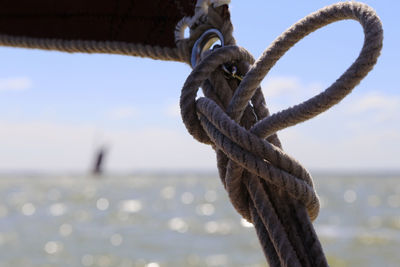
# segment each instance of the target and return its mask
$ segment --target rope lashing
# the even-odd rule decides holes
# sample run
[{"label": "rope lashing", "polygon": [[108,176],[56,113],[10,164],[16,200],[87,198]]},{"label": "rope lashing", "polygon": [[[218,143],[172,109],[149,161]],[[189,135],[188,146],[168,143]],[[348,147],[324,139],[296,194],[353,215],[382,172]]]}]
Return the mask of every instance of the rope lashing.
[{"label": "rope lashing", "polygon": [[[180,102],[182,119],[189,133],[200,142],[212,145],[217,152],[220,174],[231,201],[238,212],[247,220],[254,223],[262,246],[271,266],[327,266],[326,260],[318,241],[306,235],[298,237],[291,236],[285,224],[283,212],[294,213],[298,221],[299,232],[316,236],[309,219],[314,220],[319,213],[319,201],[313,186],[312,178],[305,168],[282,150],[276,132],[312,118],[340,102],[365,77],[375,64],[382,48],[383,32],[380,20],[373,9],[362,3],[346,2],[329,6],[309,15],[292,26],[274,41],[256,62],[249,52],[239,46],[228,46],[217,49],[205,57],[196,65],[183,86]],[[312,32],[333,22],[348,19],[356,20],[363,26],[365,37],[363,47],[356,61],[330,86],[326,90],[304,102],[276,113],[270,116],[259,85],[274,65],[293,45]],[[214,76],[221,72],[221,65],[235,63],[243,78],[232,95],[225,99],[215,96],[211,89],[218,90],[217,83],[211,84],[210,80],[219,81]],[[286,193],[294,204],[306,207],[309,218],[298,209],[283,211],[285,204],[275,200],[275,189]],[[200,86],[202,85],[205,97],[196,98]],[[310,247],[298,246],[299,238],[310,245]],[[314,259],[303,259],[302,250],[307,254],[313,255]],[[251,125],[245,118],[252,120]],[[249,109],[253,115],[247,115]],[[283,196],[282,201],[288,200]]]}]

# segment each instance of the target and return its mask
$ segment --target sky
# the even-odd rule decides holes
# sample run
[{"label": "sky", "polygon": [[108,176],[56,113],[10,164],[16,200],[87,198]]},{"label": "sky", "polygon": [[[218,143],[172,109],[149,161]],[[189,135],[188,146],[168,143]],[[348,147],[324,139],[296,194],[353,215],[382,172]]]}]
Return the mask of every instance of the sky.
[{"label": "sky", "polygon": [[[175,170],[216,170],[215,154],[211,147],[198,143],[187,132],[180,117],[178,102],[182,86],[191,69],[187,64],[116,55],[69,53],[16,48],[0,47],[2,62],[0,66],[0,172],[87,172],[90,168],[96,148],[104,144],[109,148],[105,166],[107,171],[116,172]],[[364,1],[374,8],[382,20],[384,31],[384,45],[381,56],[373,70],[348,97],[330,110],[307,122],[278,132],[285,151],[300,161],[307,169],[327,171],[400,171],[400,86],[398,81],[400,54],[400,34],[396,12],[400,7],[399,1]],[[305,100],[323,90],[339,77],[357,57],[363,43],[363,30],[356,21],[342,21],[328,26],[313,33],[300,42],[281,59],[262,82],[263,91],[266,97],[268,106],[273,113]],[[308,14],[334,2],[330,1],[246,1],[232,0],[230,5],[236,42],[258,58],[274,39],[294,23]]]}]

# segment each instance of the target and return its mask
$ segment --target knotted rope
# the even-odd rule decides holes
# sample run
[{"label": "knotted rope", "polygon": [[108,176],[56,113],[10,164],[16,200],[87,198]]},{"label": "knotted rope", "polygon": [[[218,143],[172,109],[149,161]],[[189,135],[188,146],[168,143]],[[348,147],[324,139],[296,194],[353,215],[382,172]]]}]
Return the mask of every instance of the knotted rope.
[{"label": "knotted rope", "polygon": [[[257,61],[243,48],[231,45],[217,49],[205,56],[188,77],[183,87],[180,102],[182,119],[190,134],[200,142],[211,145],[216,150],[219,173],[233,205],[244,218],[253,223],[270,266],[327,266],[327,262],[311,222],[317,217],[319,210],[319,203],[310,174],[302,165],[283,151],[276,132],[314,117],[338,103],[365,77],[375,64],[382,48],[383,34],[382,25],[374,10],[362,3],[346,2],[329,6],[309,15],[292,26],[280,36],[268,47]],[[326,90],[302,103],[270,115],[259,85],[277,61],[295,44],[310,33],[330,23],[347,19],[358,20],[364,29],[365,37],[364,44],[356,61],[330,86]],[[245,74],[242,81],[227,77],[221,68],[223,64],[236,65],[239,73]],[[205,97],[196,98],[200,86],[202,87]],[[225,21],[221,28],[225,28],[230,22]],[[227,39],[233,40],[229,35]]]}]

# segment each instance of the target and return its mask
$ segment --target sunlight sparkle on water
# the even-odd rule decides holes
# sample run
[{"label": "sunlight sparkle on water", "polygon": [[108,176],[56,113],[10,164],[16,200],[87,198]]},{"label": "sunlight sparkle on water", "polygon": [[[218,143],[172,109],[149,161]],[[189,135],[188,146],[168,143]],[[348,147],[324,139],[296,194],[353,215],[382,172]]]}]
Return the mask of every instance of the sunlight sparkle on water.
[{"label": "sunlight sparkle on water", "polygon": [[107,210],[109,206],[109,201],[105,198],[101,198],[97,200],[96,205],[97,208],[102,211]]},{"label": "sunlight sparkle on water", "polygon": [[353,190],[346,190],[343,196],[345,201],[348,203],[352,203],[356,201],[357,197],[357,193]]},{"label": "sunlight sparkle on water", "polygon": [[215,221],[210,221],[205,224],[205,228],[206,232],[212,234],[217,232],[219,227],[217,222]]},{"label": "sunlight sparkle on water", "polygon": [[172,230],[182,233],[186,232],[188,229],[188,225],[182,218],[176,217],[171,219],[170,219],[168,223],[169,228]]},{"label": "sunlight sparkle on water", "polygon": [[182,203],[186,204],[190,204],[194,201],[194,197],[192,193],[188,192],[184,192],[181,196],[181,199]]},{"label": "sunlight sparkle on water", "polygon": [[59,231],[60,235],[65,237],[70,235],[71,234],[73,229],[71,225],[66,223],[60,226]]},{"label": "sunlight sparkle on water", "polygon": [[50,206],[49,211],[52,216],[59,216],[63,215],[66,211],[66,205],[62,203],[55,203]]},{"label": "sunlight sparkle on water", "polygon": [[206,261],[209,267],[210,266],[226,266],[228,262],[228,258],[227,255],[223,254],[217,254],[215,255],[211,255],[207,257],[206,256]]},{"label": "sunlight sparkle on water", "polygon": [[121,235],[119,234],[113,234],[110,238],[110,243],[114,246],[118,246],[122,244],[123,239]]},{"label": "sunlight sparkle on water", "polygon": [[49,254],[53,254],[58,253],[61,249],[62,251],[62,244],[58,242],[52,241],[50,241],[46,243],[44,247],[45,252]]},{"label": "sunlight sparkle on water", "polygon": [[210,216],[215,213],[215,209],[214,205],[213,205],[209,203],[205,203],[205,204],[198,205],[196,208],[196,211],[199,215]]},{"label": "sunlight sparkle on water", "polygon": [[156,262],[151,262],[147,264],[146,263],[146,267],[160,267],[160,265]]},{"label": "sunlight sparkle on water", "polygon": [[121,211],[129,213],[134,213],[140,211],[142,208],[142,203],[138,200],[132,200],[134,199],[130,200],[121,201],[119,205]]},{"label": "sunlight sparkle on water", "polygon": [[36,210],[35,206],[31,203],[26,203],[22,206],[21,211],[25,216],[30,216],[34,214]]},{"label": "sunlight sparkle on water", "polygon": [[175,188],[171,186],[167,186],[163,188],[160,193],[162,197],[166,199],[170,199],[174,198],[175,194]]}]

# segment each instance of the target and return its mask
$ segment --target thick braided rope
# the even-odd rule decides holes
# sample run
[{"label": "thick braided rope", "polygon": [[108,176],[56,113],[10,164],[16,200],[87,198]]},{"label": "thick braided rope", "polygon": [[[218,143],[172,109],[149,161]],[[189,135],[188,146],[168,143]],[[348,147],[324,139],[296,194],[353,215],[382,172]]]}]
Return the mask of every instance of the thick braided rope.
[{"label": "thick braided rope", "polygon": [[2,34],[0,34],[0,45],[4,46],[8,46],[28,48],[34,48],[48,50],[54,50],[72,53],[76,52],[89,53],[98,53],[117,54],[151,58],[153,59],[173,61],[187,62],[191,59],[187,56],[190,54],[186,46],[179,45],[175,48],[163,47],[112,41],[97,41],[75,40],[52,39],[44,38],[35,38],[20,36],[13,36]]},{"label": "thick braided rope", "polygon": [[[189,132],[200,142],[212,144],[217,151],[219,169],[232,203],[241,215],[255,224],[262,245],[271,266],[326,266],[326,262],[310,221],[316,218],[319,208],[318,199],[314,190],[311,177],[301,165],[281,150],[275,132],[309,119],[328,109],[342,100],[367,74],[373,67],[380,53],[383,37],[381,22],[372,9],[362,3],[339,3],[325,8],[306,17],[294,25],[274,41],[271,45],[255,63],[251,55],[245,49],[234,46],[219,49],[201,61],[188,78],[182,90],[181,101],[182,118]],[[365,31],[365,42],[358,58],[342,76],[322,93],[300,104],[269,116],[259,86],[260,82],[281,56],[297,42],[313,31],[330,23],[345,19],[353,19],[360,22]],[[221,64],[233,62],[248,62],[251,66],[246,75],[229,101],[213,96],[209,91],[216,86],[206,82]],[[298,237],[290,235],[284,225],[285,213],[299,222],[293,231],[312,234]],[[244,127],[238,124],[244,118],[249,107],[250,100],[258,120],[254,125]],[[308,214],[302,213],[302,209],[289,209],[274,198],[274,188],[283,192],[281,200],[288,201],[289,206],[295,207],[299,203],[307,208]],[[206,97],[196,99],[197,90],[202,84]],[[311,253],[304,250],[307,243]],[[315,258],[302,256],[303,252]]]}]

